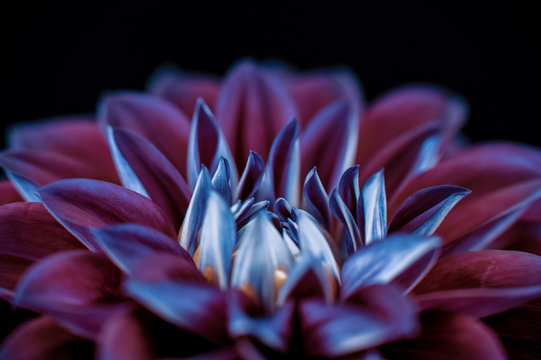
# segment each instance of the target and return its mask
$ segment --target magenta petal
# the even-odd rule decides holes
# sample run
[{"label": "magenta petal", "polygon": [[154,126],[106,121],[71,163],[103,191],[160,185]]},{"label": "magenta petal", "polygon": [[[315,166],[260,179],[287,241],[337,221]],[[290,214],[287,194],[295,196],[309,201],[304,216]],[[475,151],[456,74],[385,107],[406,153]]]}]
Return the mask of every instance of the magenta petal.
[{"label": "magenta petal", "polygon": [[421,321],[423,329],[422,334],[416,339],[397,342],[384,347],[383,354],[386,359],[423,360],[485,359],[496,360],[503,360],[507,359],[506,353],[496,334],[480,321],[461,314],[428,312],[421,315]]},{"label": "magenta petal", "polygon": [[256,64],[248,60],[235,65],[223,82],[217,102],[217,120],[223,130],[228,142],[231,146],[237,165],[245,162],[251,150],[256,152],[266,159],[274,138],[278,133],[295,114],[295,107],[285,88],[277,77],[264,70],[257,68]]},{"label": "magenta petal", "polygon": [[193,263],[190,255],[174,240],[160,232],[146,226],[135,224],[119,224],[92,230],[100,247],[105,253],[119,268],[128,273],[136,267],[138,262],[154,253],[167,253],[177,256],[182,259]]},{"label": "magenta petal", "polygon": [[299,311],[305,354],[309,356],[331,357],[347,355],[374,348],[380,345],[397,339],[410,337],[416,333],[418,328],[417,317],[413,303],[403,296],[395,289],[383,287],[382,288],[368,289],[364,295],[366,302],[357,304],[341,304],[329,305],[319,300],[308,300],[300,304]]},{"label": "magenta petal", "polygon": [[59,224],[54,219],[40,203],[26,203],[20,202],[6,205],[0,207],[0,234],[1,239],[0,256],[0,288],[13,289],[23,271],[33,262],[56,252],[83,248],[82,244],[76,239]]},{"label": "magenta petal", "polygon": [[324,186],[328,189],[335,187],[341,174],[353,164],[357,144],[358,130],[358,114],[355,108],[345,101],[337,101],[320,111],[306,127],[303,131],[300,139],[301,155],[303,160],[301,172],[303,176],[308,173],[312,167],[317,166],[319,172],[323,180]]},{"label": "magenta petal", "polygon": [[517,306],[535,298],[541,296],[541,257],[532,254],[510,251],[488,250],[484,251],[468,252],[449,256],[441,259],[427,276],[418,284],[414,290],[422,307],[458,311],[481,317],[488,316]]},{"label": "magenta petal", "polygon": [[177,237],[176,233],[164,212],[149,199],[132,191],[111,183],[85,179],[70,179],[56,182],[40,189],[39,194],[42,202],[54,217],[88,247],[92,250],[99,250],[90,229],[120,223],[136,223],[156,229],[173,238]]},{"label": "magenta petal", "polygon": [[151,143],[145,138],[136,132],[129,130],[114,129],[109,127],[107,131],[118,172],[122,180],[123,185],[128,188],[150,198],[168,214],[172,223],[179,229],[186,211],[191,194],[188,186],[181,174],[165,156]]},{"label": "magenta petal", "polygon": [[142,135],[159,149],[176,168],[181,174],[185,175],[187,147],[190,129],[190,121],[186,116],[171,104],[159,98],[148,95],[130,92],[108,94],[101,102],[98,109],[98,119],[104,131],[108,125],[114,128],[127,129],[133,130]]},{"label": "magenta petal", "polygon": [[[8,135],[9,148],[22,151],[54,153],[63,155],[82,162],[95,171],[95,178],[116,183],[118,180],[107,144],[96,122],[91,118],[61,118],[42,122],[17,125],[11,129]],[[80,175],[73,177],[84,177]]]},{"label": "magenta petal", "polygon": [[[171,279],[165,272],[161,279],[145,279],[138,276],[129,278],[125,283],[125,291],[132,296],[140,303],[159,316],[171,323],[184,329],[188,330],[214,342],[221,343],[225,342],[225,313],[226,309],[225,294],[208,285]],[[153,269],[157,273],[160,269]],[[159,267],[159,262],[154,265]]]},{"label": "magenta petal", "polygon": [[27,322],[15,330],[2,345],[0,352],[0,359],[5,360],[46,360],[93,359],[93,344],[90,342],[68,332],[59,326],[47,317],[42,317]]},{"label": "magenta petal", "polygon": [[230,336],[234,339],[245,337],[251,337],[256,339],[270,348],[283,353],[287,351],[289,346],[289,341],[293,331],[292,327],[294,308],[293,303],[286,303],[274,312],[269,314],[258,316],[250,316],[248,307],[242,299],[240,294],[231,294],[228,300],[228,329]]},{"label": "magenta petal", "polygon": [[10,203],[23,201],[23,200],[12,183],[8,180],[0,180],[0,205],[2,205]]},{"label": "magenta petal", "polygon": [[185,114],[193,114],[197,98],[201,98],[207,103],[211,109],[214,109],[220,86],[219,81],[211,76],[185,74],[176,69],[170,68],[161,68],[152,77],[148,87],[149,92],[166,100],[177,106]]},{"label": "magenta petal", "polygon": [[455,204],[465,196],[471,192],[463,187],[448,185],[441,185],[419,190],[404,201],[393,215],[389,227],[389,232],[400,231],[410,233],[414,232],[418,234],[427,236],[431,235]]}]

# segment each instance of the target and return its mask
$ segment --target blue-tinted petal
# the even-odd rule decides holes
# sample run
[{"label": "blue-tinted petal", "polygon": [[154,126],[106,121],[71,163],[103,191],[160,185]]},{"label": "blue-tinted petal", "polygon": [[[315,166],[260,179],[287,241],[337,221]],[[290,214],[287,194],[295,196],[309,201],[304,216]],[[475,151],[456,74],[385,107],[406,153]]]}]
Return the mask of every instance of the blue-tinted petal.
[{"label": "blue-tinted petal", "polygon": [[207,169],[203,166],[201,169],[198,179],[193,192],[192,197],[185,216],[180,235],[180,243],[183,248],[187,250],[189,254],[193,256],[199,244],[197,236],[202,224],[204,215],[207,209],[207,203],[212,187],[211,179]]},{"label": "blue-tinted petal", "polygon": [[221,157],[218,167],[212,179],[212,185],[215,191],[217,191],[223,198],[227,204],[231,204],[232,200],[232,196],[230,183],[231,177],[229,163],[227,159]]},{"label": "blue-tinted petal", "polygon": [[415,175],[428,170],[432,168],[436,165],[439,160],[440,156],[440,148],[442,141],[442,136],[438,135],[433,135],[425,139],[421,146],[416,162],[413,166],[410,173],[411,175]]},{"label": "blue-tinted petal", "polygon": [[207,277],[211,282],[215,281],[223,289],[227,287],[229,283],[229,279],[231,258],[236,241],[236,225],[232,214],[228,205],[217,192],[212,191],[209,196],[199,238],[198,263],[199,268]]},{"label": "blue-tinted petal", "polygon": [[351,167],[345,171],[340,179],[338,189],[338,193],[345,204],[353,216],[356,217],[357,206],[357,202],[360,195],[358,175],[359,173],[359,165],[354,165],[356,166]]},{"label": "blue-tinted petal", "polygon": [[246,164],[235,193],[235,199],[240,200],[245,200],[249,198],[254,197],[259,189],[262,180],[264,175],[265,165],[263,160],[260,155],[255,152],[250,151]]},{"label": "blue-tinted petal", "polygon": [[330,204],[333,214],[342,224],[345,227],[346,231],[344,239],[346,251],[348,256],[352,254],[362,245],[360,236],[359,231],[354,218],[347,206],[337,191],[333,191],[330,198]]},{"label": "blue-tinted petal", "polygon": [[331,222],[328,196],[318,175],[316,168],[315,166],[307,175],[304,185],[304,208],[313,216],[329,231],[331,230]]},{"label": "blue-tinted petal", "polygon": [[360,249],[345,262],[342,267],[342,286],[341,298],[346,299],[360,289],[375,284],[397,283],[407,289],[412,287],[431,267],[439,255],[441,240],[437,237],[424,237],[402,234],[404,235],[391,235],[387,239],[370,244]]},{"label": "blue-tinted petal", "polygon": [[387,207],[384,176],[382,169],[369,178],[363,187],[362,192],[362,196],[364,220],[364,239],[366,244],[369,244],[375,241],[383,239],[386,235],[387,211]]},{"label": "blue-tinted petal", "polygon": [[427,188],[417,191],[405,200],[400,206],[394,214],[389,225],[389,232],[397,231],[411,233],[419,235],[429,236],[433,233],[449,212],[460,200],[470,193],[470,191],[462,187],[450,185],[442,185]]},{"label": "blue-tinted petal", "polygon": [[235,255],[231,279],[231,285],[240,288],[255,296],[268,309],[274,309],[277,293],[276,278],[282,276],[288,272],[293,259],[289,250],[283,239],[270,220],[269,216],[261,211],[255,218],[244,227],[244,230],[240,236],[238,248]]}]

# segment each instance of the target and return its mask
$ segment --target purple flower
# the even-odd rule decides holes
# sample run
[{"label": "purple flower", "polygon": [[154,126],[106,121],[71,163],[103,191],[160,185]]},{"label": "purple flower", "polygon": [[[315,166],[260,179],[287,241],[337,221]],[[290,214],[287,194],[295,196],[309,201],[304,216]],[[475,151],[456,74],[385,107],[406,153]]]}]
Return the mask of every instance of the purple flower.
[{"label": "purple flower", "polygon": [[[466,145],[456,137],[467,111],[463,100],[439,88],[414,86],[393,90],[365,108],[357,82],[347,70],[301,74],[285,68],[243,61],[234,66],[223,81],[164,69],[153,78],[148,93],[116,92],[102,97],[95,119],[63,119],[14,127],[8,136],[9,148],[0,154],[0,162],[9,180],[0,184],[1,207],[0,290],[8,332],[0,356],[7,359],[68,358],[131,359],[164,358],[278,358],[458,358],[495,359],[517,356],[535,347],[519,324],[539,318],[541,291],[541,214],[541,151],[511,144]],[[539,333],[541,325],[534,322],[529,331]]]}]

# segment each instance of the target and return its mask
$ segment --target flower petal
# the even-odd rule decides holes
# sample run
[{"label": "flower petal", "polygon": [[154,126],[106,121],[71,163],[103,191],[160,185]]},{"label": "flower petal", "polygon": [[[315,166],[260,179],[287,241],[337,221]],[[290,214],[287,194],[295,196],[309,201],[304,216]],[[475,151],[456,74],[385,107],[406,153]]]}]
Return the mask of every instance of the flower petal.
[{"label": "flower petal", "polygon": [[12,183],[8,180],[0,180],[0,205],[2,205],[10,203],[23,201],[22,197],[21,197]]},{"label": "flower petal", "polygon": [[26,203],[20,202],[6,205],[0,207],[0,269],[0,288],[13,290],[19,278],[27,266],[38,260],[56,252],[83,248],[82,244],[61,226],[54,219],[40,203]]},{"label": "flower petal", "polygon": [[329,305],[319,300],[308,300],[300,304],[299,312],[303,337],[304,352],[308,356],[330,357],[347,355],[374,348],[384,343],[413,335],[417,332],[417,322],[414,304],[407,298],[403,297],[398,290],[388,287],[368,289],[364,295],[366,304],[341,304]]},{"label": "flower petal", "polygon": [[243,201],[255,196],[259,188],[264,175],[265,165],[263,160],[260,155],[255,152],[250,151],[246,164],[235,193],[235,199]]},{"label": "flower petal", "polygon": [[160,97],[174,104],[185,114],[192,114],[196,105],[196,100],[201,97],[208,104],[211,109],[214,109],[220,86],[219,81],[213,77],[208,75],[194,75],[185,73],[173,68],[160,68],[151,78],[148,87],[148,92],[152,94]]},{"label": "flower petal", "polygon": [[348,102],[344,100],[339,100],[329,105],[317,114],[303,131],[300,140],[302,163],[302,174],[306,174],[312,167],[317,166],[327,189],[331,189],[336,186],[341,174],[353,164],[357,145],[358,131],[358,121],[359,115],[356,108]]},{"label": "flower petal", "polygon": [[463,198],[471,192],[463,187],[448,185],[442,185],[426,188],[418,191],[413,194],[404,201],[393,215],[389,227],[389,232],[398,231],[427,236],[432,234],[452,208]]},{"label": "flower petal", "polygon": [[365,244],[369,244],[375,241],[382,240],[386,235],[387,229],[387,205],[383,170],[380,170],[369,178],[363,187],[362,192],[362,197],[364,221],[364,240]]},{"label": "flower petal", "polygon": [[401,234],[393,235],[382,241],[373,243],[360,249],[344,262],[342,269],[342,286],[341,298],[346,299],[360,289],[373,284],[386,283],[396,283],[407,289],[413,286],[433,265],[439,254],[440,239],[436,237],[424,237]]},{"label": "flower petal", "polygon": [[277,286],[277,276],[288,273],[293,259],[285,242],[272,223],[268,215],[263,212],[259,212],[252,221],[246,225],[239,239],[239,244],[234,259],[231,277],[231,285],[241,289],[253,296],[264,305],[266,309],[274,309],[276,299],[278,291]]},{"label": "flower petal", "polygon": [[212,179],[212,185],[214,190],[219,193],[228,205],[232,203],[232,195],[230,182],[231,178],[231,171],[229,166],[229,162],[225,158],[221,157],[218,166],[214,175]]},{"label": "flower petal", "polygon": [[453,255],[440,259],[430,273],[415,287],[414,292],[418,296],[418,300],[423,308],[435,308],[453,311],[458,311],[481,317],[488,316],[512,308],[537,297],[541,296],[541,257],[532,254],[510,251],[488,250],[484,251],[469,252]]},{"label": "flower petal", "polygon": [[197,102],[191,126],[189,143],[188,148],[188,179],[192,189],[196,182],[202,165],[204,165],[209,169],[211,174],[215,173],[221,158],[225,158],[228,162],[231,168],[231,177],[233,186],[236,186],[238,179],[236,165],[224,136],[216,123],[210,110],[201,98]]},{"label": "flower petal", "polygon": [[148,226],[174,238],[175,230],[161,209],[150,200],[132,191],[111,183],[86,179],[70,179],[59,181],[41,188],[38,193],[42,202],[53,216],[91,250],[99,249],[90,229],[118,223],[136,223]]},{"label": "flower petal", "polygon": [[163,209],[169,216],[171,221],[176,227],[180,227],[186,211],[191,194],[189,188],[181,174],[173,165],[156,147],[140,134],[131,130],[115,129],[108,126],[107,134],[118,172],[125,187],[151,199]]},{"label": "flower petal", "polygon": [[48,317],[41,317],[41,318],[30,320],[15,330],[3,344],[0,350],[0,359],[5,360],[65,360],[77,358],[78,359],[93,359],[93,345],[91,342],[72,334],[59,326]]},{"label": "flower petal", "polygon": [[92,230],[92,231],[99,246],[111,260],[123,271],[129,273],[136,267],[138,262],[143,258],[155,253],[166,253],[171,254],[188,261],[192,263],[192,258],[179,244],[169,237],[158,231],[142,225],[134,224],[119,224],[105,227]]},{"label": "flower petal", "polygon": [[352,215],[346,204],[342,199],[338,192],[333,190],[330,199],[330,205],[333,215],[340,221],[347,231],[344,233],[345,251],[345,257],[352,255],[362,244],[358,228]]},{"label": "flower petal", "polygon": [[329,203],[329,198],[318,175],[316,167],[314,167],[308,174],[305,181],[303,190],[304,198],[304,208],[313,216],[329,231],[331,230],[331,223]]},{"label": "flower petal", "polygon": [[198,267],[207,277],[211,283],[215,281],[220,288],[225,289],[229,284],[230,267],[233,250],[236,243],[236,226],[234,218],[227,203],[223,199],[217,192],[211,190],[207,203],[207,209],[204,216],[199,237],[198,261],[197,262]]},{"label": "flower petal", "polygon": [[296,120],[292,120],[282,129],[274,140],[271,148],[268,161],[259,196],[272,201],[278,197],[283,197],[290,202],[294,207],[298,205],[300,193],[300,180],[299,176],[300,166],[299,141],[298,139],[299,127]]},{"label": "flower petal", "polygon": [[233,151],[237,164],[242,164],[248,156],[250,150],[257,152],[265,159],[269,152],[272,141],[276,135],[295,114],[295,108],[293,103],[279,79],[268,72],[258,68],[251,60],[241,62],[234,66],[223,82],[217,102],[217,120],[224,132],[229,144],[233,146]]},{"label": "flower petal", "polygon": [[394,343],[383,348],[383,355],[388,359],[442,360],[465,359],[487,359],[502,360],[507,359],[506,353],[496,334],[480,321],[462,314],[429,312],[422,314],[421,320],[423,331],[418,338]]},{"label": "flower petal", "polygon": [[181,174],[185,175],[186,167],[186,157],[179,154],[187,154],[187,147],[190,129],[190,121],[186,116],[171,104],[164,100],[153,96],[132,92],[119,92],[110,94],[104,97],[98,107],[98,119],[103,131],[108,125],[114,128],[129,129],[138,132],[158,148],[176,168]]}]

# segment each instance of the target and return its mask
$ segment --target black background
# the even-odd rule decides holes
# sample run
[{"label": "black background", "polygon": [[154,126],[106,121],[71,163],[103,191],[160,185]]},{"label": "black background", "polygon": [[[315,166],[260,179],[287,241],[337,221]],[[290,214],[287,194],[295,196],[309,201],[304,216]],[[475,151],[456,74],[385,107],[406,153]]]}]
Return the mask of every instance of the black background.
[{"label": "black background", "polygon": [[346,65],[355,71],[362,83],[368,100],[395,86],[411,82],[436,83],[464,96],[470,104],[470,119],[463,132],[474,142],[504,139],[541,145],[540,71],[541,57],[537,52],[540,44],[538,17],[531,4],[516,2],[499,5],[467,1],[388,2],[384,1],[356,2],[356,6],[333,1],[318,5],[314,2],[299,3],[257,2],[241,6],[223,0],[216,4],[209,2],[112,1],[62,2],[43,1],[38,3],[18,2],[15,9],[3,9],[2,34],[3,59],[8,61],[1,67],[3,87],[8,92],[3,97],[2,111],[3,129],[12,123],[66,114],[91,113],[101,92],[108,89],[143,89],[149,76],[160,64],[171,63],[185,69],[221,75],[239,57],[251,56],[261,60],[270,58],[281,59],[301,69]]}]

